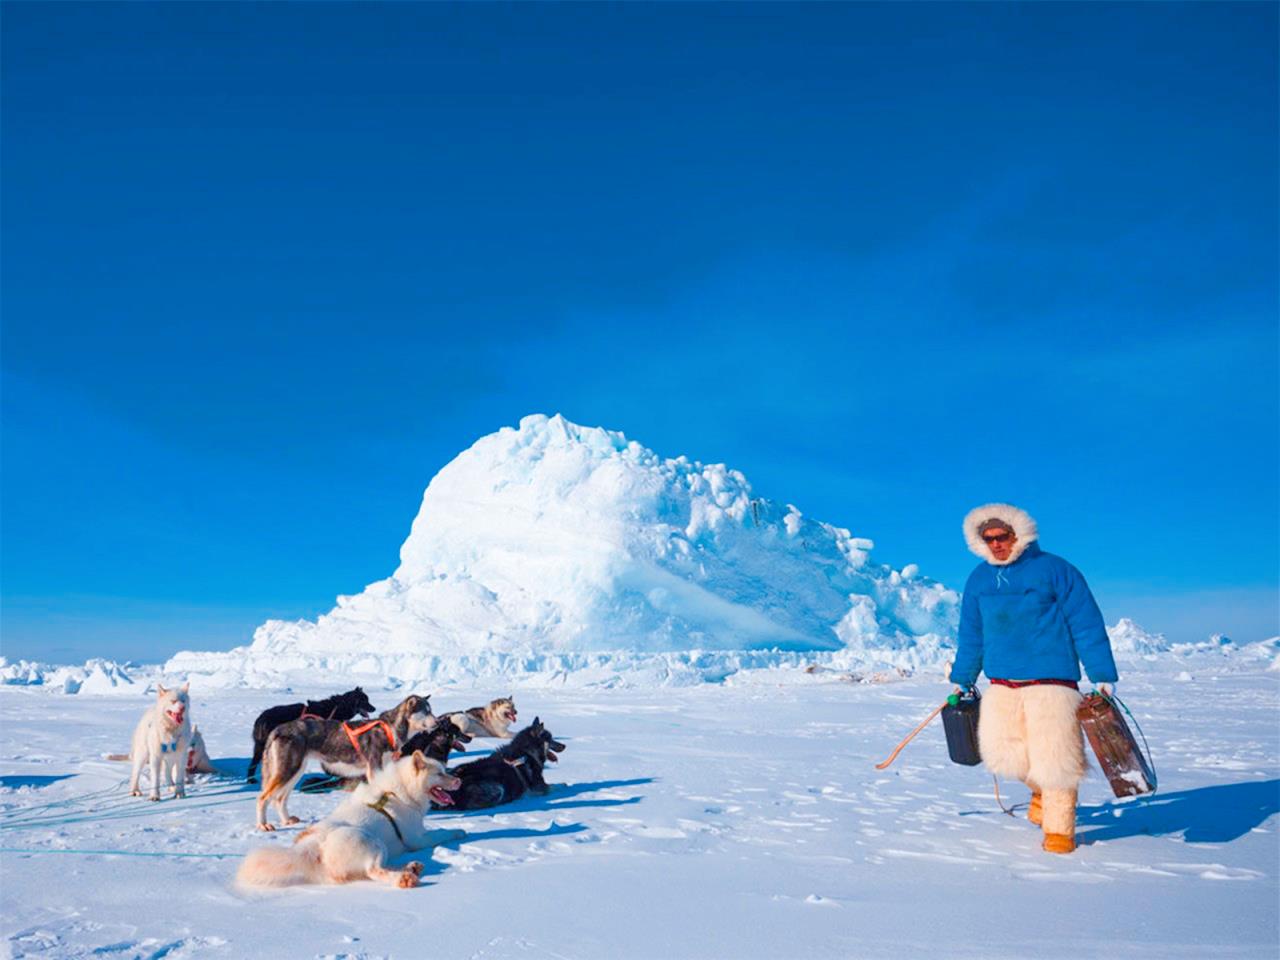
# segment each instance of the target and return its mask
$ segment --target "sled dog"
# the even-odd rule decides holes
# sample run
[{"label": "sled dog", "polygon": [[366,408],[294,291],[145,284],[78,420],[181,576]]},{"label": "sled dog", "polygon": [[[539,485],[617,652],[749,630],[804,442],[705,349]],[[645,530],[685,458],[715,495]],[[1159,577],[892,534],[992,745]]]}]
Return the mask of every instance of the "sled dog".
[{"label": "sled dog", "polygon": [[213,765],[208,753],[203,736],[197,726],[193,726],[191,740],[187,754],[186,763],[186,773],[188,781],[197,773],[216,774],[220,773],[217,767]]},{"label": "sled dog", "polygon": [[362,689],[358,686],[352,690],[320,700],[276,706],[263,711],[255,721],[253,729],[254,748],[245,779],[251,783],[255,778],[269,734],[280,724],[304,717],[311,717],[341,721],[352,720],[355,716],[368,717],[375,709]]},{"label": "sled dog", "polygon": [[461,787],[451,791],[452,807],[461,810],[483,808],[510,802],[520,798],[528,791],[543,795],[550,789],[543,777],[543,769],[547,762],[556,762],[565,745],[556,739],[536,717],[533,724],[516,734],[510,743],[505,744],[489,756],[457,767],[453,772],[461,782]]},{"label": "sled dog", "polygon": [[461,731],[472,737],[491,737],[511,740],[512,734],[508,728],[517,721],[517,711],[512,697],[494,699],[486,706],[469,708],[468,710],[446,715],[458,726]]},{"label": "sled dog", "polygon": [[470,742],[472,738],[459,730],[450,718],[437,718],[436,725],[429,730],[414,734],[400,747],[401,756],[409,756],[416,750],[421,750],[427,757],[446,764],[452,750],[465,750],[465,744]]},{"label": "sled dog", "polygon": [[[192,726],[191,738],[187,753],[186,772],[188,783],[196,773],[218,774],[222,772],[213,765],[206,748],[203,736],[197,726]],[[113,761],[128,761],[132,759],[131,754],[105,754],[105,759]]]},{"label": "sled dog", "polygon": [[129,755],[132,761],[130,792],[131,796],[141,796],[139,781],[144,765],[149,768],[151,781],[150,800],[160,801],[160,780],[162,769],[168,782],[174,785],[174,798],[185,798],[186,761],[192,737],[189,709],[189,681],[180,688],[170,689],[158,684],[155,704],[144,713],[134,732]]},{"label": "sled dog", "polygon": [[393,869],[386,864],[405,854],[464,837],[459,830],[426,830],[422,818],[432,801],[448,803],[447,789],[458,786],[458,779],[447,774],[441,764],[417,751],[382,768],[370,781],[357,787],[328,817],[302,831],[291,848],[265,847],[249,852],[238,873],[237,882],[251,886],[279,886],[308,883],[343,883],[367,878],[409,889],[417,885],[424,865],[415,860]]},{"label": "sled dog", "polygon": [[388,757],[417,732],[431,729],[435,724],[427,698],[411,695],[394,708],[380,714],[376,720],[355,724],[326,719],[304,718],[283,723],[270,734],[265,747],[262,768],[262,784],[257,802],[257,827],[262,830],[275,829],[266,819],[267,802],[274,802],[281,821],[288,825],[299,821],[287,813],[287,799],[311,757],[319,759],[325,772],[338,777],[363,777],[370,781]]}]

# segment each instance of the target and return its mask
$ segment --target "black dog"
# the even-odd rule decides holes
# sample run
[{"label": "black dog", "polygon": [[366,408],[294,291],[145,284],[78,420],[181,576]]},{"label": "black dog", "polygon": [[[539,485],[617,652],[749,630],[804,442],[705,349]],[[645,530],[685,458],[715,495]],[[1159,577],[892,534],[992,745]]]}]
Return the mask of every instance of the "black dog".
[{"label": "black dog", "polygon": [[414,751],[421,750],[426,756],[445,764],[452,750],[464,750],[463,745],[471,741],[472,737],[462,732],[452,720],[446,717],[438,721],[435,727],[428,731],[416,733],[400,746],[399,752],[401,756],[412,756]]},{"label": "black dog", "polygon": [[368,717],[375,709],[360,686],[350,691],[317,701],[276,706],[263,711],[256,719],[253,729],[254,748],[252,758],[248,766],[246,781],[253,782],[262,759],[267,740],[272,731],[281,724],[304,717],[342,721],[350,720],[358,714],[362,717]]},{"label": "black dog", "polygon": [[517,800],[529,791],[539,794],[547,794],[549,787],[542,776],[545,763],[558,761],[557,754],[565,749],[565,745],[555,739],[536,717],[534,722],[489,756],[460,766],[450,772],[463,781],[458,790],[450,792],[454,802],[450,807],[440,807],[433,805],[433,809],[469,810],[494,806]]}]

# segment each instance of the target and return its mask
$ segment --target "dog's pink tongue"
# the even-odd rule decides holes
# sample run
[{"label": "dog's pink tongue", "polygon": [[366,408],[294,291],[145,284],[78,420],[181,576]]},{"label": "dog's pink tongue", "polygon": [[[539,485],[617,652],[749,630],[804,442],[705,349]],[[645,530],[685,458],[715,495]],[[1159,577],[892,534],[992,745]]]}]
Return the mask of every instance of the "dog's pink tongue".
[{"label": "dog's pink tongue", "polygon": [[431,789],[431,794],[432,798],[438,805],[445,806],[452,805],[454,801],[451,795],[440,788],[436,787]]}]

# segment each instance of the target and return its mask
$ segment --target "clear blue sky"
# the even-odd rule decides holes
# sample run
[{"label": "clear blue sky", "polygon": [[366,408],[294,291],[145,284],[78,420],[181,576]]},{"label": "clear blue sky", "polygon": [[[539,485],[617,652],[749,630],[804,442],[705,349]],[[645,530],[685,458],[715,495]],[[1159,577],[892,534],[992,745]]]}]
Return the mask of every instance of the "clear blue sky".
[{"label": "clear blue sky", "polygon": [[960,585],[972,565],[958,523],[973,504],[1007,498],[1038,516],[1045,548],[1070,558],[1092,582],[1110,623],[1123,614],[1184,640],[1223,630],[1244,641],[1277,633],[1278,517],[1277,266],[1277,7],[1273,4],[499,5],[3,4],[3,654],[64,662],[95,655],[156,660],[179,648],[230,648],[267,617],[312,617],[391,571],[430,476],[478,437],[536,411],[621,430],[662,454],[725,462],[745,472],[760,493],[876,540],[876,558]]}]

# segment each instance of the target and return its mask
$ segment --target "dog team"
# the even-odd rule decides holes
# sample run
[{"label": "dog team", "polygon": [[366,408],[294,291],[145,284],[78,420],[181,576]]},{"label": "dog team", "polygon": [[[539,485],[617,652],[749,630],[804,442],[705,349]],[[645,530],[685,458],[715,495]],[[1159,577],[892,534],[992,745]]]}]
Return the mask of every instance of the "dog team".
[{"label": "dog team", "polygon": [[[252,851],[239,869],[238,882],[254,886],[345,882],[368,878],[406,888],[416,886],[424,865],[414,860],[395,870],[386,865],[403,855],[463,837],[460,830],[427,830],[422,819],[432,809],[472,810],[513,802],[528,792],[544,795],[549,789],[542,772],[565,748],[538,719],[516,734],[510,731],[518,716],[513,697],[501,697],[484,706],[438,716],[432,713],[428,697],[412,695],[372,719],[375,709],[361,687],[323,700],[277,706],[261,712],[253,725],[253,752],[246,775],[250,783],[261,769],[256,823],[259,830],[273,831],[266,809],[273,804],[281,824],[299,823],[288,811],[287,800],[312,758],[337,782],[355,787],[329,816],[302,831],[290,849],[263,848]],[[161,778],[173,786],[174,798],[184,798],[186,779],[198,772],[216,773],[190,715],[189,683],[177,688],[157,687],[156,702],[137,723],[129,755],[111,755],[108,759],[133,761],[129,793],[139,797],[142,769],[150,770],[151,800],[160,800]],[[475,736],[508,740],[492,754],[447,770],[450,752],[463,750]]]}]

